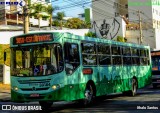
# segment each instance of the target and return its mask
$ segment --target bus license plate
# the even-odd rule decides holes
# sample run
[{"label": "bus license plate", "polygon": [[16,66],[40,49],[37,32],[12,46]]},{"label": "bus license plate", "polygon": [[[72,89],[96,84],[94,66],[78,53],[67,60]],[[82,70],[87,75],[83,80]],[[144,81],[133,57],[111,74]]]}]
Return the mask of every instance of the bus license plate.
[{"label": "bus license plate", "polygon": [[30,97],[39,97],[39,94],[30,94]]}]

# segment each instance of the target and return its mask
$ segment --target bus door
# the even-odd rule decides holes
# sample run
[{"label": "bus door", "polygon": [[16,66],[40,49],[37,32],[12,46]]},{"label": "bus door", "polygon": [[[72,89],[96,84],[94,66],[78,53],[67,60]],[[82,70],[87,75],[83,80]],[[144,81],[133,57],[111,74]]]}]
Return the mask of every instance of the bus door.
[{"label": "bus door", "polygon": [[79,46],[75,41],[75,44],[72,40],[72,43],[68,42],[65,42],[64,45],[64,53],[65,57],[64,55],[65,61],[65,70],[67,81],[67,85],[66,85],[68,89],[68,95],[69,93],[68,100],[73,100],[79,98],[79,85],[80,69],[80,59],[79,50]]}]

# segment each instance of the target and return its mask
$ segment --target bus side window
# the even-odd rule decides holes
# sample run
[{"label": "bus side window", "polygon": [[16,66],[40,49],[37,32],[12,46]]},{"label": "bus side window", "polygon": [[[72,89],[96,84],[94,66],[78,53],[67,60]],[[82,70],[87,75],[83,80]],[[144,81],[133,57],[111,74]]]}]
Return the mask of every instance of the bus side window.
[{"label": "bus side window", "polygon": [[79,55],[79,51],[78,44],[70,43],[65,43],[64,46],[65,60],[65,69],[67,74],[71,74],[76,70],[80,63]]},{"label": "bus side window", "polygon": [[115,65],[122,65],[121,51],[121,48],[120,47],[116,45],[112,45],[111,47],[112,55],[112,64]]}]

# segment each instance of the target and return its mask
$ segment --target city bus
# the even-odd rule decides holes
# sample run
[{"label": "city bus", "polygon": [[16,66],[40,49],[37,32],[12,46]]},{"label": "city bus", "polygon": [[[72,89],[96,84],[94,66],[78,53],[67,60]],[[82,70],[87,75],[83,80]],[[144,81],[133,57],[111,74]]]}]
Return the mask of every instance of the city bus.
[{"label": "city bus", "polygon": [[160,50],[155,50],[157,51],[151,51],[152,66],[152,82],[153,88],[157,88],[158,85],[160,85]]},{"label": "city bus", "polygon": [[126,93],[135,96],[138,89],[150,84],[152,79],[151,72],[152,68],[151,67],[150,47],[146,46],[129,43],[124,43],[111,40],[96,38],[80,36],[65,32],[64,33],[56,32],[39,32],[35,33],[30,33],[12,37],[10,40],[11,58],[11,100],[15,102],[26,102],[37,101],[43,108],[47,108],[51,107],[53,102],[60,101],[76,101],[80,102],[84,105],[91,104],[96,97],[116,93]]}]

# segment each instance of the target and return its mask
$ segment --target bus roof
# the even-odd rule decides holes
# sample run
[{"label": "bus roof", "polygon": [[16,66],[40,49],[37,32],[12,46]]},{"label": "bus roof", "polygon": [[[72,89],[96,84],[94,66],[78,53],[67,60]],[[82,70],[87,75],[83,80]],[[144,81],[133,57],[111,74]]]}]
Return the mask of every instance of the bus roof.
[{"label": "bus roof", "polygon": [[111,43],[117,45],[130,46],[142,48],[151,48],[148,46],[135,44],[133,43],[128,43],[120,42],[112,40],[107,39],[97,38],[82,36],[76,35],[72,33],[66,32],[55,32],[57,31],[53,32],[49,31],[47,32],[35,32],[24,34],[11,37],[10,41],[13,42],[13,39],[17,37],[30,35],[34,34],[32,35],[37,34],[41,34],[48,33],[52,34],[57,37],[61,38],[64,37],[62,38],[74,39],[84,41],[88,41],[102,43]]}]

